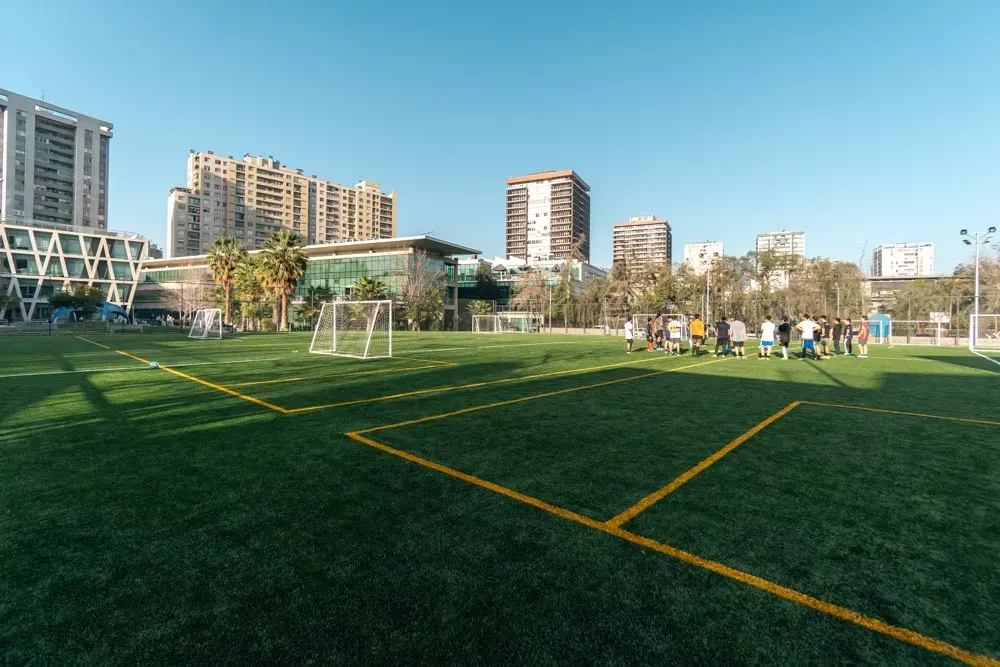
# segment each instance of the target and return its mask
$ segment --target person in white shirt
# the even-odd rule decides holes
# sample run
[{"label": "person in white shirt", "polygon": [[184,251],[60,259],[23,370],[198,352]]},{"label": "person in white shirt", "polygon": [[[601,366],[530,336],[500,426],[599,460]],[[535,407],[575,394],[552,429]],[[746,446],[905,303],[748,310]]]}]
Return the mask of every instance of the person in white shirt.
[{"label": "person in white shirt", "polygon": [[761,330],[759,350],[759,360],[769,360],[771,356],[771,352],[774,347],[776,326],[769,316],[765,316],[765,320],[761,325]]},{"label": "person in white shirt", "polygon": [[804,314],[802,321],[795,327],[802,334],[802,346],[801,359],[806,359],[807,352],[811,352],[813,359],[819,360],[815,346],[814,335],[819,326],[815,321],[810,318],[808,314]]},{"label": "person in white shirt", "polygon": [[634,324],[632,320],[632,316],[631,315],[627,317],[624,327],[627,351],[627,354],[633,354],[634,332]]},{"label": "person in white shirt", "polygon": [[673,355],[679,355],[681,352],[681,345],[682,327],[676,316],[671,316],[667,324],[668,342],[667,353]]}]

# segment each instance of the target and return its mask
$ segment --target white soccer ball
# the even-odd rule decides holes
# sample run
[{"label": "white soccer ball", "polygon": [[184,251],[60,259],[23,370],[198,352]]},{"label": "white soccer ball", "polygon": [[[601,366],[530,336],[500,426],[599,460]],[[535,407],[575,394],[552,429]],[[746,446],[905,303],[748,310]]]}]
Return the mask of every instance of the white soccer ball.
[{"label": "white soccer ball", "polygon": [[149,368],[153,369],[157,369],[160,367],[159,366],[158,362],[154,361],[149,363]]}]

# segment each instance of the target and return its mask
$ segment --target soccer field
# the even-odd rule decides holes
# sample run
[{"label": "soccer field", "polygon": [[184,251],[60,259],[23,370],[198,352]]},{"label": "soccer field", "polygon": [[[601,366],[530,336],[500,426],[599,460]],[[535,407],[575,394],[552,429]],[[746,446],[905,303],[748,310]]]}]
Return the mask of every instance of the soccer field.
[{"label": "soccer field", "polygon": [[308,354],[309,334],[259,335],[200,341],[164,334],[0,338],[0,663],[179,663],[672,664],[941,663],[1000,664],[1000,367],[960,349],[871,346],[871,358],[771,362],[624,352],[624,340],[597,336],[396,333],[393,359],[366,361]]}]

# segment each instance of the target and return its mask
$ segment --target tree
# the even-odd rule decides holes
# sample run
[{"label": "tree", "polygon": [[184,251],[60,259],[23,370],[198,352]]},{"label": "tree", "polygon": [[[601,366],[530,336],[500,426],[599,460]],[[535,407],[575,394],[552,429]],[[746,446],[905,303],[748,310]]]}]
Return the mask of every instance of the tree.
[{"label": "tree", "polygon": [[215,281],[222,287],[224,294],[224,323],[231,323],[232,288],[236,270],[243,258],[247,256],[247,252],[240,241],[234,237],[224,237],[216,239],[211,245],[207,257],[208,266]]},{"label": "tree", "polygon": [[263,315],[263,303],[265,296],[265,291],[261,283],[259,262],[253,257],[247,256],[241,260],[234,273],[234,292],[240,303],[240,310],[244,330],[255,330],[259,328],[260,319]]},{"label": "tree", "polygon": [[467,308],[469,314],[473,316],[478,315],[488,315],[493,313],[493,306],[492,302],[483,300],[473,300],[468,303]]},{"label": "tree", "polygon": [[410,255],[406,273],[406,281],[400,293],[405,315],[416,330],[440,316],[443,302],[443,283],[445,275],[443,268],[428,258],[425,251],[420,251]]},{"label": "tree", "polygon": [[499,299],[499,287],[492,273],[492,267],[486,264],[482,264],[476,268],[476,299],[483,301],[495,301]]},{"label": "tree", "polygon": [[17,293],[13,293],[9,295],[4,295],[0,294],[0,311],[6,311],[6,318],[10,323],[13,319],[13,314],[15,310],[19,310],[22,300],[21,295]]},{"label": "tree", "polygon": [[271,293],[279,298],[279,330],[284,331],[288,330],[288,301],[298,283],[305,275],[307,260],[303,251],[301,238],[293,232],[286,230],[281,230],[264,243],[261,254],[260,266],[261,282]]},{"label": "tree", "polygon": [[354,287],[354,294],[361,300],[379,300],[384,298],[388,289],[386,284],[382,280],[362,275]]},{"label": "tree", "polygon": [[81,284],[77,284],[71,292],[58,292],[48,296],[48,301],[53,310],[61,308],[68,308],[74,311],[79,311],[84,315],[88,315],[94,312],[105,299],[104,293],[99,289]]}]

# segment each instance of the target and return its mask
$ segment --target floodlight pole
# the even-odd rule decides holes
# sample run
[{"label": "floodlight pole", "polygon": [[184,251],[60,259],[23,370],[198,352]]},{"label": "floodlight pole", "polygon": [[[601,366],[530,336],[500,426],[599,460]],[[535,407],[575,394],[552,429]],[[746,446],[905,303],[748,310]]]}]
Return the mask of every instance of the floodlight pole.
[{"label": "floodlight pole", "polygon": [[981,246],[992,241],[992,235],[997,231],[996,227],[990,226],[986,232],[974,232],[970,234],[966,229],[961,230],[961,236],[972,236],[974,241],[965,240],[965,244],[975,244],[974,287],[974,314],[969,333],[971,346],[978,339],[978,329],[980,306],[980,268]]}]

